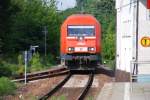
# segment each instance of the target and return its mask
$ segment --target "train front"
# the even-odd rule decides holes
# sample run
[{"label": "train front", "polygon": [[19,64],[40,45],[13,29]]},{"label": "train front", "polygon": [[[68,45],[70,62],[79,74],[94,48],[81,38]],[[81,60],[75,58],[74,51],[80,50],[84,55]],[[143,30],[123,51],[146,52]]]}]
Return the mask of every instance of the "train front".
[{"label": "train front", "polygon": [[100,62],[101,44],[101,28],[99,23],[96,19],[96,18],[91,15],[87,14],[76,14],[68,17],[64,22],[61,28],[61,59],[62,63],[69,67],[69,68],[73,66],[74,65],[89,65],[89,63],[92,64],[98,64],[96,63]]}]

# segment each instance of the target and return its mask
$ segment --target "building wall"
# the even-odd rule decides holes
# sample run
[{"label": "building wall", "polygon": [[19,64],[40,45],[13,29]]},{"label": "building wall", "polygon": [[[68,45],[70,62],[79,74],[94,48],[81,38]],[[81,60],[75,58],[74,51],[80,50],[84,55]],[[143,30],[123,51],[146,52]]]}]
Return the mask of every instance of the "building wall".
[{"label": "building wall", "polygon": [[[138,45],[139,43],[138,48],[138,60],[141,61],[150,61],[150,47],[143,47],[140,42],[142,41],[140,40],[144,37],[149,37],[150,39],[150,10],[146,8],[146,0],[140,0],[140,4],[138,5],[140,5],[139,14],[140,15],[139,20],[139,33],[138,40],[139,38]],[[142,65],[139,65],[139,73],[143,74],[142,73],[150,74],[150,64],[146,64]]]},{"label": "building wall", "polygon": [[135,36],[135,26],[136,22],[135,20],[136,12],[135,14],[136,10],[136,2],[132,1],[131,3],[130,0],[117,0],[116,4],[117,16],[117,53],[116,51],[117,55],[117,69],[124,71],[125,71],[129,72],[130,70],[130,60],[131,62],[132,58],[136,58],[133,56],[135,56],[135,52],[133,52],[136,46],[135,39],[136,41]]},{"label": "building wall", "polygon": [[[146,7],[146,0],[138,0],[140,1],[139,6],[139,28],[138,41],[136,41],[136,35],[137,35],[136,30],[136,15],[137,5],[136,0],[116,0],[117,19],[117,42],[116,61],[117,69],[123,71],[130,72],[130,61],[135,60],[136,56],[136,42],[138,43],[138,61],[150,61],[150,47],[143,47],[140,42],[142,37],[146,36],[150,37],[150,9],[149,11]],[[150,73],[150,63],[149,65],[144,64],[140,64],[138,68],[139,68],[139,73]]]}]

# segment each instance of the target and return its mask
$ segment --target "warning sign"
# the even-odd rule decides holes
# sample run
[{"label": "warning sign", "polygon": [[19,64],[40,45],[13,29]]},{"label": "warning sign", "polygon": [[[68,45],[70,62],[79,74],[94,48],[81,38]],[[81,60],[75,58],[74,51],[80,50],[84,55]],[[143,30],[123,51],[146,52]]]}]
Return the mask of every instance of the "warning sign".
[{"label": "warning sign", "polygon": [[150,38],[148,37],[143,37],[141,40],[141,45],[144,47],[150,47]]}]

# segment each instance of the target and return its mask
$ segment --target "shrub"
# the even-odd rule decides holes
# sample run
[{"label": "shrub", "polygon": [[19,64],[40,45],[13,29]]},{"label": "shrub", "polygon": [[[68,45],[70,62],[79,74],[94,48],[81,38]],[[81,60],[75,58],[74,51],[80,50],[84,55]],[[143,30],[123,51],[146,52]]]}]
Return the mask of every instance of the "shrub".
[{"label": "shrub", "polygon": [[9,66],[6,62],[2,61],[0,61],[0,77],[3,76],[10,76],[12,73],[10,68],[9,70],[9,67],[7,66]]},{"label": "shrub", "polygon": [[4,76],[8,77],[13,76],[15,76],[19,74],[18,69],[19,71],[19,66],[18,68],[17,64],[14,64],[4,61],[1,60],[0,63],[0,77]]},{"label": "shrub", "polygon": [[12,64],[8,63],[8,67],[7,65],[8,68],[11,72],[11,76],[15,76],[18,75],[18,71],[17,73],[18,69],[18,68],[17,64]]},{"label": "shrub", "polygon": [[0,80],[0,96],[9,95],[10,94],[14,94],[14,93],[16,89],[16,85],[7,78],[5,77],[1,77]]},{"label": "shrub", "polygon": [[56,60],[55,58],[54,60],[54,56],[50,54],[47,56],[47,62],[51,65],[57,64],[56,63],[55,59]]},{"label": "shrub", "polygon": [[23,59],[22,55],[19,55],[18,58],[18,69],[17,73],[19,74],[23,74],[24,72],[24,68]]},{"label": "shrub", "polygon": [[42,59],[42,63],[43,63],[45,68],[49,68],[53,65],[55,65],[55,61],[53,56],[50,54],[48,54],[45,58],[45,55]]},{"label": "shrub", "polygon": [[32,71],[30,72],[42,70],[42,64],[40,60],[40,56],[39,53],[34,53],[32,58],[30,62],[31,68],[30,70]]}]

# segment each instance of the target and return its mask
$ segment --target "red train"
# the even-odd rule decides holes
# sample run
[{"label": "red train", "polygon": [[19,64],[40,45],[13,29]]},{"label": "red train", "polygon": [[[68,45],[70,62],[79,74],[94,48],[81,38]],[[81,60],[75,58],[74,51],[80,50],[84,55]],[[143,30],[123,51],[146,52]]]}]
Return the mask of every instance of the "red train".
[{"label": "red train", "polygon": [[87,64],[91,63],[96,64],[99,62],[100,62],[101,56],[100,58],[101,50],[101,26],[99,22],[98,22],[96,18],[89,14],[76,14],[69,16],[64,22],[61,27],[61,42],[60,40],[61,46],[61,51],[60,49],[61,57],[61,62],[66,65],[69,66],[73,64],[80,65]]}]

